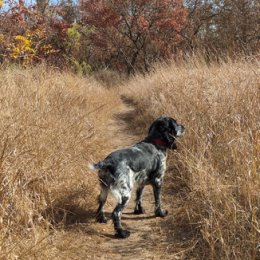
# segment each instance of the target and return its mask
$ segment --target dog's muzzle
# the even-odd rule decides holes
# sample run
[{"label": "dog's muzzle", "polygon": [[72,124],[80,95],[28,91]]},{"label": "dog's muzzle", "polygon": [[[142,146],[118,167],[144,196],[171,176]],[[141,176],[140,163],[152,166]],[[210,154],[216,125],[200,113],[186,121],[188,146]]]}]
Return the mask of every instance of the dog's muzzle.
[{"label": "dog's muzzle", "polygon": [[185,131],[185,127],[182,125],[178,125],[177,127],[177,131],[176,136],[179,137],[183,135],[184,135]]}]

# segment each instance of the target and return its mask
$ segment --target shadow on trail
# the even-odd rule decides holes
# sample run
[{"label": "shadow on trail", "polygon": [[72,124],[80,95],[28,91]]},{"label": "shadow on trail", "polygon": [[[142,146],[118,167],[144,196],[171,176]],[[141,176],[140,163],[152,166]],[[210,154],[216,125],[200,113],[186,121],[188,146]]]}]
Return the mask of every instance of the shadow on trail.
[{"label": "shadow on trail", "polygon": [[[124,213],[122,216],[122,220],[131,220],[135,221],[138,220],[136,221],[141,220],[147,220],[156,218],[156,216],[154,215],[147,216],[143,215],[135,215],[128,213]],[[133,215],[133,217],[127,217],[124,215]]]},{"label": "shadow on trail", "polygon": [[43,213],[44,218],[50,222],[55,228],[58,227],[67,228],[73,225],[78,224],[84,224],[92,222],[95,217],[95,211],[91,209],[86,210],[85,208],[77,204],[66,204],[60,203],[62,204],[57,204],[52,206],[52,207],[47,208]]}]

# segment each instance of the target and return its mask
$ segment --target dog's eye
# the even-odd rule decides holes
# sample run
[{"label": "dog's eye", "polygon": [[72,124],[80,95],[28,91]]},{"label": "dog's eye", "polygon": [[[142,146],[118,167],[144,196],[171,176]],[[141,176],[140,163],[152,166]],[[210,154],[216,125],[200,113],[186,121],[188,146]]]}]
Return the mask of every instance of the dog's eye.
[{"label": "dog's eye", "polygon": [[174,135],[177,133],[175,132],[177,132],[175,127],[173,125],[171,129],[170,128],[170,133]]}]

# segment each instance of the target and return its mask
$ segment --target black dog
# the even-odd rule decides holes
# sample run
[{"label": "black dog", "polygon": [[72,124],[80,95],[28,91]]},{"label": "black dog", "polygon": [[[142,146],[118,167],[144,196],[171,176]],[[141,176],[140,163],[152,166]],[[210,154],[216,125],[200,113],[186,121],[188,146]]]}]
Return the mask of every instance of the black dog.
[{"label": "black dog", "polygon": [[149,129],[148,136],[142,141],[129,148],[115,151],[110,154],[106,159],[95,164],[90,164],[91,169],[99,170],[99,177],[101,189],[101,192],[99,196],[99,207],[97,213],[97,221],[101,223],[106,223],[107,221],[104,215],[103,209],[109,190],[116,198],[118,203],[113,212],[112,217],[117,238],[127,238],[130,234],[129,230],[124,230],[121,225],[121,217],[122,211],[130,199],[131,191],[135,182],[138,185],[136,193],[136,203],[134,211],[135,214],[140,214],[145,213],[141,203],[141,199],[144,186],[150,184],[153,188],[155,200],[155,215],[159,217],[164,217],[167,215],[167,211],[162,209],[160,203],[160,192],[164,174],[166,169],[166,149],[177,149],[175,138],[184,134],[185,128],[176,122],[173,118],[167,117],[160,117],[153,122]]}]

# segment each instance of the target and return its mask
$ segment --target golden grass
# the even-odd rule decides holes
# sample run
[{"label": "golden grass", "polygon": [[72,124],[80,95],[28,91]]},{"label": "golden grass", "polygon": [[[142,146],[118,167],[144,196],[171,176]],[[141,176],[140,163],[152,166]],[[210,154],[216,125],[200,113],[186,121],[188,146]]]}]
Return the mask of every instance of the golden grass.
[{"label": "golden grass", "polygon": [[43,66],[33,69],[24,70],[16,69],[4,69],[0,71],[0,204],[0,258],[7,259],[38,257],[50,256],[47,251],[51,252],[56,250],[45,250],[50,244],[47,238],[57,227],[78,221],[82,218],[88,219],[96,199],[96,193],[97,176],[92,172],[88,172],[87,165],[89,161],[100,159],[110,150],[114,147],[114,143],[108,141],[109,135],[109,119],[119,110],[120,100],[113,91],[109,91],[98,85],[95,81],[48,69]]},{"label": "golden grass", "polygon": [[[259,257],[260,232],[259,117],[259,64],[245,61],[208,65],[198,59],[178,64],[160,64],[149,76],[135,76],[120,87],[113,87],[113,78],[109,82],[109,88],[104,88],[105,79],[98,80],[76,76],[69,73],[56,71],[43,66],[27,69],[8,68],[0,70],[0,259],[80,259],[89,253],[87,243],[93,243],[89,238],[87,229],[83,231],[84,242],[77,241],[78,231],[66,234],[69,224],[88,222],[93,216],[97,191],[97,179],[95,173],[89,172],[86,166],[89,161],[98,161],[113,149],[125,143],[131,144],[128,133],[136,134],[139,140],[145,135],[152,120],[161,115],[170,115],[185,125],[187,129],[186,135],[180,140],[178,152],[169,152],[167,177],[163,193],[172,210],[167,220],[162,222],[162,229],[167,233],[169,244],[163,254],[176,254],[176,259],[255,259]],[[124,120],[128,120],[128,132],[123,136],[117,134],[121,126],[115,124],[114,117],[123,107],[119,96],[123,94],[123,100],[135,108],[135,112]]]},{"label": "golden grass", "polygon": [[154,118],[161,115],[170,115],[186,126],[187,130],[186,134],[180,141],[178,153],[170,153],[168,163],[170,167],[167,182],[168,193],[176,193],[167,197],[170,204],[179,204],[172,213],[173,217],[169,219],[165,228],[169,233],[169,239],[176,242],[177,229],[182,233],[186,241],[180,240],[178,245],[173,244],[171,250],[175,252],[182,251],[187,259],[257,259],[260,255],[259,249],[260,237],[260,187],[259,158],[260,154],[259,99],[259,64],[244,61],[233,63],[213,64],[209,66],[202,61],[194,59],[187,63],[166,65],[158,65],[154,73],[146,77],[136,77],[128,85],[128,98],[134,100],[138,116],[131,122],[141,134],[144,125],[147,127]]}]

